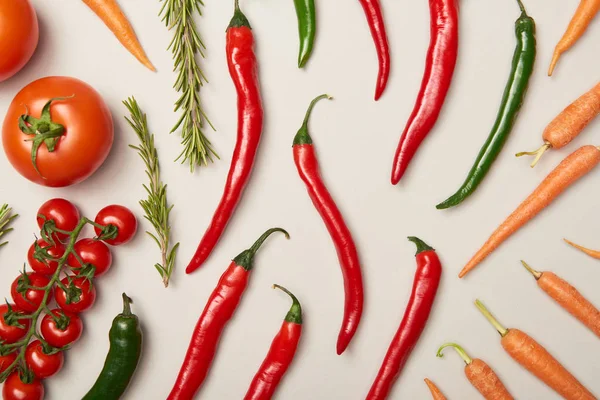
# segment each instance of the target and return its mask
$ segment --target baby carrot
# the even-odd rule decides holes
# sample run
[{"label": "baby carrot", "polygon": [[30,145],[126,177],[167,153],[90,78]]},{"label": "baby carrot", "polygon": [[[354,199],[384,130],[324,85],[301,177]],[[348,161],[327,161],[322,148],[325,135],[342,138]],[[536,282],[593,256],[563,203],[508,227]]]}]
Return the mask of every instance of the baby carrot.
[{"label": "baby carrot", "polygon": [[578,98],[561,112],[554,119],[545,129],[542,136],[544,143],[538,150],[529,152],[521,152],[516,154],[517,158],[524,155],[536,156],[530,166],[534,167],[545,152],[550,149],[559,149],[567,145],[581,133],[585,128],[600,112],[600,82],[590,90]]},{"label": "baby carrot", "polygon": [[82,0],[107,26],[126,49],[133,55],[145,66],[152,71],[157,71],[148,58],[139,41],[132,27],[127,18],[123,13],[116,0]]},{"label": "baby carrot", "polygon": [[590,302],[575,288],[552,272],[543,272],[537,271],[532,268],[525,262],[521,261],[523,265],[535,278],[539,287],[558,303],[562,307],[590,329],[595,334],[600,338],[600,311]]},{"label": "baby carrot", "polygon": [[462,270],[459,274],[460,279],[473,269],[514,233],[549,205],[565,190],[595,167],[600,161],[600,148],[589,145],[580,148],[564,159],[517,208],[496,230]]},{"label": "baby carrot", "polygon": [[430,380],[426,378],[424,380],[430,391],[432,395],[432,399],[435,400],[447,400],[446,398],[437,386]]},{"label": "baby carrot", "polygon": [[556,46],[549,69],[548,75],[551,76],[558,61],[561,55],[575,44],[578,39],[582,36],[593,19],[600,9],[600,0],[581,0],[579,5],[566,31]]},{"label": "baby carrot", "polygon": [[502,326],[480,301],[476,300],[475,304],[481,312],[496,329],[501,336],[501,344],[504,349],[513,359],[564,398],[568,400],[596,400],[592,393],[587,389],[568,371],[541,345],[525,333],[517,329],[508,329]]},{"label": "baby carrot", "polygon": [[470,383],[477,389],[486,400],[514,400],[513,396],[511,395],[495,373],[485,362],[479,359],[472,359],[461,346],[454,343],[448,343],[441,346],[438,350],[437,357],[443,357],[443,351],[446,347],[450,347],[454,348],[465,363],[465,374]]},{"label": "baby carrot", "polygon": [[579,250],[593,258],[600,259],[600,251],[589,249],[574,243],[566,239],[563,239],[566,243]]}]

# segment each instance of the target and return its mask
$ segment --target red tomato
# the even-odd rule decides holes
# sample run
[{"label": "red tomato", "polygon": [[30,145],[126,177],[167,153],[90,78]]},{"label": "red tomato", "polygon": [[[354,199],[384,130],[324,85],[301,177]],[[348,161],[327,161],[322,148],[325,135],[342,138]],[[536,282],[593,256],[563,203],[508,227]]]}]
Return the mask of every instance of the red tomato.
[{"label": "red tomato", "polygon": [[[97,277],[104,275],[109,269],[112,263],[112,255],[110,250],[104,242],[88,238],[80,240],[74,245],[74,250],[80,257],[84,264],[92,264],[95,268],[95,272],[94,276]],[[68,265],[72,268],[81,268],[80,262],[76,259],[74,255],[70,254],[67,261]]]},{"label": "red tomato", "polygon": [[[89,85],[75,78],[51,76],[34,81],[21,90],[12,101],[5,118],[2,132],[3,144],[7,157],[14,168],[26,178],[41,185],[53,187],[63,187],[78,183],[86,179],[100,167],[108,155],[113,143],[114,133],[112,117],[108,108],[98,93]],[[35,164],[32,159],[32,138],[41,136],[23,133],[18,125],[19,118],[28,108],[32,131],[36,131],[36,122],[41,116],[42,110],[49,100],[58,97],[70,97],[62,100],[54,100],[50,107],[50,112],[53,128],[64,127],[64,134],[58,137],[53,151],[44,143],[39,147]]]},{"label": "red tomato", "polygon": [[59,320],[58,324],[51,315],[45,315],[40,326],[40,331],[47,343],[54,347],[60,348],[73,343],[81,337],[83,329],[83,323],[78,315],[70,312],[58,309],[54,309],[51,311]]},{"label": "red tomato", "polygon": [[43,385],[39,380],[35,379],[30,383],[24,383],[21,379],[19,373],[14,371],[7,379],[4,383],[2,391],[2,396],[3,400],[43,400],[45,391]]},{"label": "red tomato", "polygon": [[[46,260],[43,262],[34,257],[36,249],[36,242],[29,247],[27,258],[30,266],[36,272],[45,275],[53,275],[58,267],[58,262]],[[65,249],[62,244],[57,244],[53,247],[42,239],[37,239],[37,245],[42,249],[44,249],[49,256],[55,259],[60,259],[64,255]]]},{"label": "red tomato", "polygon": [[9,1],[3,1],[0,5],[0,55],[0,82],[1,82],[11,77],[24,67],[33,54],[37,46],[39,37],[39,29],[36,13],[29,0],[13,0]]},{"label": "red tomato", "polygon": [[[8,311],[8,306],[5,304],[0,304],[0,338],[7,344],[15,343],[23,338],[27,333],[30,326],[30,319],[21,319],[17,321],[24,327],[9,325],[5,318],[5,315]],[[10,304],[13,311],[20,311],[20,309],[15,305]]]},{"label": "red tomato", "polygon": [[35,340],[28,345],[25,352],[25,360],[28,367],[38,379],[44,379],[54,375],[61,369],[64,363],[64,355],[62,351],[52,354],[47,354],[44,350],[42,343],[38,340]]},{"label": "red tomato", "polygon": [[[96,298],[96,291],[95,286],[92,286],[89,280],[83,277],[67,277],[61,280],[62,283],[72,295],[69,300],[67,294],[62,288],[57,287],[55,293],[55,301],[62,309],[74,313],[79,313],[87,310],[93,306]],[[71,283],[68,282],[70,278]]]},{"label": "red tomato", "polygon": [[1,374],[9,368],[17,358],[17,354],[18,353],[14,352],[3,356],[1,354],[0,357],[0,374]]},{"label": "red tomato", "polygon": [[[24,292],[25,296],[18,292],[18,286],[25,283],[23,275],[19,275],[13,282],[11,286],[11,295],[18,308],[26,312],[32,313],[36,311],[42,303],[45,292],[42,290],[28,289]],[[46,276],[35,272],[33,273],[27,273],[27,278],[28,276],[30,286],[39,287],[45,287],[51,280]],[[51,292],[46,301],[47,304],[50,300],[51,296]]]},{"label": "red tomato", "polygon": [[[39,228],[41,229],[45,221],[49,220],[53,220],[57,228],[66,231],[71,231],[75,229],[80,219],[80,213],[76,206],[67,200],[60,198],[55,198],[45,202],[38,211],[37,222]],[[60,240],[64,240],[69,236],[65,234],[56,232],[56,237]]]},{"label": "red tomato", "polygon": [[[96,217],[94,222],[105,226],[112,225],[118,228],[118,232],[116,237],[112,239],[104,240],[107,243],[113,245],[120,245],[129,242],[135,234],[137,230],[137,221],[133,213],[125,207],[118,205],[110,205],[100,210]],[[95,227],[96,235],[100,236],[102,232],[99,228]]]}]

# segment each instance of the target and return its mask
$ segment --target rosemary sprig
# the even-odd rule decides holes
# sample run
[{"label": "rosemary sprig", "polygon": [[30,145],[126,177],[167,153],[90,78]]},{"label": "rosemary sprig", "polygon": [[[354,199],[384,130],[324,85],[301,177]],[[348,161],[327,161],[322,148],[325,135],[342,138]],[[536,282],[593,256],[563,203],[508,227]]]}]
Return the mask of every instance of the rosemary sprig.
[{"label": "rosemary sprig", "polygon": [[[18,214],[12,214],[12,208],[9,207],[8,204],[5,204],[0,207],[0,238],[6,234],[13,230],[13,228],[9,226],[13,220],[18,217]],[[0,243],[0,247],[5,245],[9,242],[5,241]]]},{"label": "rosemary sprig", "polygon": [[196,166],[207,165],[208,161],[213,162],[213,157],[220,158],[203,132],[204,120],[215,130],[202,107],[199,94],[200,89],[207,80],[196,58],[196,53],[205,58],[204,52],[206,48],[198,32],[194,19],[195,14],[202,15],[201,7],[204,6],[203,0],[160,0],[163,4],[160,11],[162,18],[169,30],[174,30],[174,36],[168,48],[172,52],[174,61],[174,70],[178,75],[173,87],[181,94],[175,105],[175,112],[181,109],[181,116],[171,131],[172,133],[181,127],[182,142],[184,149],[177,159],[188,163],[192,172]]},{"label": "rosemary sprig", "polygon": [[178,243],[171,247],[170,240],[171,227],[169,221],[169,215],[174,205],[168,205],[167,194],[167,186],[161,181],[158,154],[154,142],[154,135],[149,132],[146,115],[141,110],[135,98],[132,97],[123,102],[130,114],[130,118],[125,118],[137,135],[140,142],[140,146],[130,145],[130,147],[136,150],[146,165],[146,173],[150,181],[149,185],[143,185],[148,195],[147,199],[139,202],[145,213],[145,217],[154,227],[155,233],[146,232],[159,246],[161,253],[161,263],[156,263],[155,267],[161,275],[165,287],[167,287],[175,265],[176,253],[180,243]]}]

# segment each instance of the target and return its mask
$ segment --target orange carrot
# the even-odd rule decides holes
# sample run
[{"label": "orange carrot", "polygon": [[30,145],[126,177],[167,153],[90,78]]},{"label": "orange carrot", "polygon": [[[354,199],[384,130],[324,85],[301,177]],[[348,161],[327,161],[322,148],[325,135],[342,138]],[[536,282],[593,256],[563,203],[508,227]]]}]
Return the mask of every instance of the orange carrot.
[{"label": "orange carrot", "polygon": [[600,0],[581,0],[579,5],[566,31],[556,46],[549,69],[548,75],[551,76],[558,61],[561,55],[575,44],[578,39],[582,36],[593,19],[600,9]]},{"label": "orange carrot", "polygon": [[562,307],[590,329],[595,334],[600,338],[600,311],[591,303],[575,288],[552,272],[543,272],[537,271],[532,268],[525,262],[521,261],[523,265],[536,279],[539,287],[558,303]]},{"label": "orange carrot", "polygon": [[600,259],[600,251],[589,249],[574,243],[566,239],[563,239],[566,243],[579,250],[593,258]]},{"label": "orange carrot", "polygon": [[600,82],[590,90],[581,96],[562,111],[546,128],[543,133],[544,144],[538,150],[530,152],[521,152],[516,154],[517,158],[524,155],[531,155],[535,157],[530,167],[534,167],[545,152],[552,148],[559,149],[567,145],[581,133],[585,128],[600,112]]},{"label": "orange carrot", "polygon": [[567,400],[596,400],[593,394],[587,389],[568,371],[541,345],[525,333],[517,329],[508,329],[502,326],[480,301],[476,299],[476,305],[481,312],[496,329],[501,336],[501,344],[505,351],[517,362],[535,376]]},{"label": "orange carrot", "polygon": [[116,0],[82,0],[106,25],[113,33],[125,48],[138,59],[141,63],[152,71],[157,71],[144,51],[132,27],[127,18],[123,13]]},{"label": "orange carrot", "polygon": [[430,391],[432,395],[433,400],[447,400],[446,398],[440,390],[433,382],[426,378],[424,380]]},{"label": "orange carrot", "polygon": [[472,359],[461,346],[454,343],[448,343],[441,346],[438,350],[437,357],[443,357],[443,350],[447,347],[453,347],[466,364],[465,369],[465,374],[467,378],[471,383],[482,395],[487,400],[515,400],[509,392],[494,371],[483,361],[479,359]]},{"label": "orange carrot", "polygon": [[471,259],[459,274],[460,279],[473,269],[515,232],[549,205],[566,189],[594,168],[600,161],[600,148],[588,145],[580,148],[564,159],[542,182],[495,231],[475,255]]}]

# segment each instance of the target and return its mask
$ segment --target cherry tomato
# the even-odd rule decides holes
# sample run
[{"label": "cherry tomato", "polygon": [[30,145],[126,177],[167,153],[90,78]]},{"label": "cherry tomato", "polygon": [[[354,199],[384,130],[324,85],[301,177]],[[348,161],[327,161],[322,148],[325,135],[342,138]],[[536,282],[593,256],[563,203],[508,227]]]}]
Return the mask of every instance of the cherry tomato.
[{"label": "cherry tomato", "polygon": [[[2,131],[3,146],[8,159],[14,168],[27,179],[44,186],[61,187],[72,185],[85,180],[99,168],[108,156],[114,140],[114,128],[111,114],[107,106],[99,94],[90,86],[84,82],[70,77],[51,76],[34,81],[21,90],[14,98],[6,114]],[[38,125],[44,106],[52,99],[50,106],[51,130],[60,132],[63,127],[63,135],[56,137],[55,147],[43,142],[36,151],[37,158],[34,163],[32,155],[32,138],[41,138]],[[29,118],[27,127],[19,126],[19,118],[27,109]],[[21,129],[30,130],[26,134]]]},{"label": "cherry tomato", "polygon": [[35,258],[36,244],[42,249],[51,257],[55,259],[60,259],[64,255],[65,249],[62,244],[58,243],[54,246],[51,245],[42,239],[38,239],[36,243],[32,244],[29,249],[27,257],[30,267],[36,272],[45,275],[53,275],[58,267],[58,262],[54,261],[46,260],[43,262]]},{"label": "cherry tomato", "polygon": [[[95,222],[104,226],[112,225],[119,229],[116,237],[112,239],[104,240],[107,243],[115,246],[127,243],[133,238],[137,230],[137,221],[133,213],[125,207],[118,205],[110,205],[100,210],[96,217]],[[99,228],[95,227],[96,235],[100,236],[102,232]]]},{"label": "cherry tomato", "polygon": [[[45,202],[38,211],[37,223],[39,228],[41,229],[44,223],[49,220],[53,220],[57,228],[66,231],[71,231],[75,229],[80,219],[80,213],[76,206],[67,200],[60,198],[55,198]],[[56,232],[56,237],[61,241],[66,239],[68,235],[62,233]]]},{"label": "cherry tomato", "polygon": [[61,348],[75,342],[81,337],[83,329],[83,325],[82,321],[78,315],[64,310],[54,309],[50,312],[60,320],[58,324],[51,315],[45,315],[40,326],[40,331],[47,343],[54,347]]},{"label": "cherry tomato", "polygon": [[2,391],[2,396],[3,400],[43,400],[45,391],[43,385],[38,379],[33,379],[32,383],[24,383],[21,379],[19,372],[14,371],[7,379],[4,383]]},{"label": "cherry tomato", "polygon": [[96,291],[95,286],[92,286],[89,280],[83,277],[67,277],[61,280],[62,283],[72,295],[69,300],[67,294],[62,288],[57,287],[55,293],[55,301],[63,310],[75,313],[79,313],[87,310],[93,306],[96,298]]},{"label": "cherry tomato", "polygon": [[[8,311],[8,304],[0,304],[0,338],[7,344],[15,343],[22,339],[27,333],[30,326],[30,319],[19,319],[17,322],[23,326],[21,327],[9,325],[5,318],[5,315]],[[21,311],[17,305],[11,305],[12,310],[16,312]]]},{"label": "cherry tomato", "polygon": [[16,352],[12,352],[12,353],[5,355],[4,356],[0,355],[0,374],[1,374],[9,368],[17,358],[17,354]]},{"label": "cherry tomato", "polygon": [[[92,264],[95,268],[95,272],[94,276],[97,277],[104,275],[109,269],[112,263],[112,255],[110,250],[104,242],[90,238],[86,238],[78,241],[74,246],[74,250],[80,257],[84,264]],[[70,254],[67,260],[68,265],[72,268],[82,268],[80,263],[73,254]]]},{"label": "cherry tomato", "polygon": [[[35,312],[41,304],[45,293],[44,290],[28,289],[24,292],[25,296],[18,292],[18,286],[25,283],[23,275],[19,275],[13,282],[11,286],[11,295],[18,308],[26,312]],[[51,280],[46,276],[35,272],[33,273],[27,273],[27,278],[28,276],[30,286],[39,287],[45,287]],[[46,304],[50,301],[52,292],[46,300]]]},{"label": "cherry tomato", "polygon": [[62,351],[57,352],[53,354],[47,354],[44,350],[44,346],[39,340],[35,340],[28,345],[25,351],[25,356],[26,364],[38,379],[44,379],[54,375],[61,369],[64,363],[64,355]]},{"label": "cherry tomato", "polygon": [[3,1],[0,6],[0,55],[0,82],[1,82],[11,77],[24,67],[25,64],[29,61],[37,46],[39,37],[39,28],[36,13],[29,0],[12,0],[10,1]]}]

